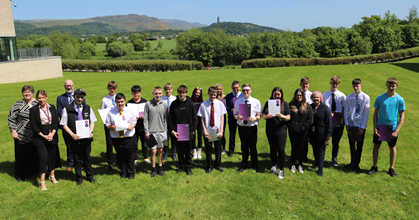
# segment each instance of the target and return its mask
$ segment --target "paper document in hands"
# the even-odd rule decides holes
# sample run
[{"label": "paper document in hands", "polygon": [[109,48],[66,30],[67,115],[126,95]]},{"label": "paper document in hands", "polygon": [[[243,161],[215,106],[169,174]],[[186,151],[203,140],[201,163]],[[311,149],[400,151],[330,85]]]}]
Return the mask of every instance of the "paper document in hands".
[{"label": "paper document in hands", "polygon": [[269,111],[268,114],[272,114],[274,116],[277,114],[281,113],[281,100],[268,100],[268,107]]},{"label": "paper document in hands", "polygon": [[212,127],[214,128],[210,128],[206,129],[208,130],[209,137],[210,135],[211,140],[208,141],[211,142],[212,142],[220,140],[218,138],[220,129],[216,127]]},{"label": "paper document in hands", "polygon": [[99,114],[104,124],[106,124],[106,120],[108,113],[113,107],[108,107],[110,108],[102,109],[98,109]]},{"label": "paper document in hands", "polygon": [[115,131],[122,131],[127,130],[128,126],[129,128],[129,123],[127,121],[126,117],[123,115],[116,115],[114,116],[115,124],[117,127]]},{"label": "paper document in hands", "polygon": [[76,133],[80,138],[81,139],[89,138],[90,136],[90,129],[89,120],[77,120],[76,123]]}]

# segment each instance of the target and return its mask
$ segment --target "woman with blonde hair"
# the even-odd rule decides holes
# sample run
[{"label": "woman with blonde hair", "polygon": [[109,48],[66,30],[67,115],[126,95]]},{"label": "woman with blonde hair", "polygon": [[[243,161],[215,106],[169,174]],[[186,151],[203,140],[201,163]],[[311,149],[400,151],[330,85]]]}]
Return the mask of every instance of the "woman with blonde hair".
[{"label": "woman with blonde hair", "polygon": [[[223,92],[223,88],[222,84],[219,83],[214,86],[217,88],[218,92],[217,91],[217,96],[216,98],[224,103],[224,106],[226,106],[226,102],[225,97],[226,97]],[[222,154],[226,154],[226,143],[225,134],[226,118],[228,117],[224,116],[223,133],[222,139],[221,140]]]}]

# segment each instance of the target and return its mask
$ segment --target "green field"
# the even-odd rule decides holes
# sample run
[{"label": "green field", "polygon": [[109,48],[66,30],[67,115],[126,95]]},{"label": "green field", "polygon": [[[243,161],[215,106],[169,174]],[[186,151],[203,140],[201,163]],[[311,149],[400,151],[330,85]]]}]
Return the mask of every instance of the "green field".
[{"label": "green field", "polygon": [[[105,73],[65,72],[63,78],[35,81],[27,83],[0,84],[0,98],[4,104],[0,108],[0,155],[0,219],[147,219],[276,219],[280,218],[291,219],[414,219],[419,217],[418,191],[419,139],[415,131],[419,124],[418,108],[413,106],[419,106],[418,87],[419,57],[399,62],[378,64],[270,68],[256,69],[226,69],[209,71]],[[258,127],[258,148],[260,175],[249,169],[240,174],[236,170],[240,165],[241,157],[238,136],[236,143],[236,154],[232,158],[222,155],[223,174],[215,170],[209,174],[205,174],[205,154],[202,160],[195,160],[193,164],[193,175],[176,174],[176,162],[170,159],[164,163],[166,177],[149,178],[150,166],[143,162],[138,166],[135,180],[120,179],[118,171],[108,174],[106,170],[105,138],[101,119],[96,123],[91,155],[97,184],[91,184],[84,180],[83,186],[76,186],[74,172],[66,172],[66,152],[61,134],[59,145],[63,168],[55,171],[59,184],[47,183],[48,191],[42,191],[36,187],[39,180],[36,176],[19,184],[14,178],[14,152],[12,136],[7,127],[7,115],[13,103],[21,98],[21,86],[31,83],[36,89],[45,89],[49,95],[49,103],[55,104],[56,97],[64,92],[63,84],[66,79],[73,79],[76,88],[82,88],[87,92],[86,102],[95,109],[100,108],[101,99],[107,95],[106,85],[111,79],[118,82],[118,91],[131,98],[130,87],[135,84],[141,84],[144,98],[152,99],[152,87],[170,82],[176,87],[183,84],[190,88],[189,95],[196,85],[205,89],[220,82],[224,85],[225,93],[229,93],[232,80],[252,84],[252,96],[260,100],[263,105],[268,98],[273,87],[278,86],[283,87],[285,100],[290,101],[301,77],[306,76],[311,79],[310,91],[319,90],[324,92],[330,89],[329,80],[333,75],[338,75],[343,79],[339,89],[347,95],[352,92],[351,80],[359,76],[363,81],[363,91],[369,95],[373,104],[377,96],[386,91],[385,82],[388,77],[397,77],[400,83],[396,91],[406,100],[406,119],[397,144],[398,152],[395,169],[399,177],[391,178],[386,172],[389,167],[389,151],[387,145],[383,145],[378,165],[379,173],[369,176],[365,172],[372,166],[372,107],[365,139],[364,150],[360,166],[365,173],[355,173],[344,169],[344,165],[351,161],[347,136],[343,134],[338,160],[340,164],[339,168],[333,168],[331,162],[331,147],[327,148],[324,174],[322,178],[308,169],[311,164],[304,164],[306,172],[293,174],[286,169],[283,181],[270,173],[269,147],[265,133],[265,123],[263,118]],[[286,151],[288,160],[290,156],[291,147],[287,141]],[[314,160],[311,149],[308,158]]]}]

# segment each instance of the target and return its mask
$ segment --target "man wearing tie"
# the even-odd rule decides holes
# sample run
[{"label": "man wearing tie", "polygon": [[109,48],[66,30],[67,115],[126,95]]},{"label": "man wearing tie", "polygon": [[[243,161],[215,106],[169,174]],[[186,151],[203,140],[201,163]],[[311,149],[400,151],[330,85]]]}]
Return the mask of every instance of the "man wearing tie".
[{"label": "man wearing tie", "polygon": [[[250,96],[251,92],[252,92],[250,84],[243,84],[242,89],[243,94],[243,98],[238,99],[234,106],[234,116],[237,121],[240,139],[241,140],[242,160],[240,168],[236,171],[241,172],[247,168],[248,159],[250,150],[252,164],[252,168],[258,173],[260,172],[258,168],[258,164],[257,147],[256,149],[257,141],[257,135],[258,131],[257,127],[259,120],[261,117],[262,110],[261,106],[260,101]],[[240,105],[242,104],[250,105],[250,116],[244,119],[240,114],[240,107],[245,107]]]},{"label": "man wearing tie", "polygon": [[[77,89],[74,93],[74,100],[72,104],[68,105],[63,109],[60,124],[63,128],[63,133],[67,133],[70,137],[69,145],[70,145],[74,159],[74,164],[76,175],[76,184],[81,186],[83,178],[81,171],[81,167],[83,166],[86,173],[86,177],[87,181],[92,182],[96,182],[93,177],[93,170],[91,164],[91,157],[90,157],[92,137],[93,137],[94,123],[97,120],[93,111],[90,106],[86,105],[83,101],[86,94],[82,89]],[[84,121],[84,120],[88,121],[89,125],[90,133],[89,138],[81,139],[77,133],[76,122],[81,120]]]},{"label": "man wearing tie", "polygon": [[[339,143],[341,138],[343,134],[344,126],[342,122],[343,117],[344,107],[346,100],[345,94],[339,91],[338,88],[341,82],[341,78],[338,76],[333,76],[330,81],[331,89],[323,94],[324,103],[328,106],[331,112],[332,116],[332,121],[336,121],[333,123],[332,146],[332,162],[335,167],[339,167],[338,166],[337,158],[339,149]],[[335,119],[340,118],[340,121]]]},{"label": "man wearing tie", "polygon": [[[74,84],[72,80],[69,79],[65,81],[64,87],[66,91],[65,93],[57,97],[57,113],[61,121],[63,109],[68,105],[73,102],[74,98]],[[70,142],[72,139],[68,134],[67,132],[62,132],[62,133],[65,143],[67,150],[67,171],[70,171],[74,169],[74,160],[70,145]],[[83,102],[85,105],[85,101],[83,98]],[[61,125],[59,129],[62,129]]]},{"label": "man wearing tie", "polygon": [[230,132],[229,139],[229,151],[228,156],[231,157],[233,156],[235,147],[235,139],[237,127],[237,121],[234,116],[234,98],[244,97],[243,96],[243,95],[240,91],[240,85],[238,81],[233,81],[232,86],[232,92],[226,95],[226,109],[228,113],[228,118],[229,134]]},{"label": "man wearing tie", "polygon": [[[108,84],[107,88],[109,92],[109,94],[103,98],[101,103],[101,107],[102,111],[103,109],[112,108],[110,109],[116,108],[115,96],[117,88],[117,83],[114,81],[110,81]],[[106,150],[108,167],[107,170],[110,171],[113,169],[114,160],[113,155],[113,145],[109,130],[107,129],[105,124],[105,128],[106,146]]]}]

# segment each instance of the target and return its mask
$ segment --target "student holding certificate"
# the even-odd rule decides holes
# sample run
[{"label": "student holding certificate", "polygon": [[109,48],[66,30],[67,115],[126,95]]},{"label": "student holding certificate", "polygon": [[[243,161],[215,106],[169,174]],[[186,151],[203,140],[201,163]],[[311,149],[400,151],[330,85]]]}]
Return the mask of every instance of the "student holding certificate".
[{"label": "student holding certificate", "polygon": [[[288,103],[284,101],[283,92],[280,87],[275,87],[272,91],[270,99],[265,103],[262,116],[266,121],[266,134],[270,145],[271,169],[272,173],[276,174],[278,173],[278,178],[283,179],[284,177],[284,170],[286,157],[285,152],[285,148],[287,137],[287,123],[290,119],[290,108]],[[280,170],[277,173],[277,164]]]},{"label": "student holding certificate", "polygon": [[134,85],[131,89],[132,94],[133,98],[127,102],[127,106],[130,105],[143,105],[143,111],[138,113],[134,112],[136,114],[137,122],[135,129],[136,131],[134,139],[135,139],[134,152],[133,156],[136,164],[138,163],[139,156],[138,155],[138,138],[140,139],[142,148],[142,155],[144,159],[144,160],[147,164],[151,164],[150,160],[148,158],[149,154],[149,150],[145,143],[144,119],[144,110],[145,104],[147,100],[141,97],[141,87],[138,85]]},{"label": "student holding certificate", "polygon": [[134,147],[136,139],[134,138],[135,132],[135,128],[137,120],[133,112],[129,108],[125,107],[126,98],[124,94],[118,93],[115,97],[116,107],[110,110],[107,116],[106,123],[106,128],[110,130],[110,135],[112,139],[113,146],[114,146],[117,153],[117,156],[121,171],[120,176],[121,178],[125,178],[134,179],[135,173],[134,156],[133,158],[134,151]]},{"label": "student holding certificate", "polygon": [[[75,164],[76,180],[76,185],[81,185],[83,178],[81,171],[81,167],[83,166],[86,173],[86,177],[87,181],[92,182],[96,182],[93,177],[93,170],[91,164],[91,157],[90,157],[92,137],[93,137],[94,123],[97,120],[93,111],[90,106],[87,105],[83,102],[86,95],[85,91],[81,89],[77,89],[74,93],[74,101],[63,109],[62,116],[60,123],[63,127],[63,129],[71,138],[70,144],[71,150],[73,154]],[[81,125],[85,125],[83,131],[80,130]],[[81,136],[86,137],[88,138],[82,138]]]},{"label": "student holding certificate", "polygon": [[[391,177],[395,177],[397,176],[395,172],[394,167],[396,156],[396,145],[400,130],[403,124],[405,118],[404,113],[406,109],[404,99],[400,95],[395,92],[395,90],[398,86],[398,82],[396,78],[392,77],[387,80],[386,86],[387,88],[387,92],[377,97],[374,104],[375,109],[373,117],[374,132],[373,143],[374,141],[373,158],[373,166],[368,172],[369,176],[370,175],[378,171],[377,164],[378,160],[379,150],[383,139],[388,142],[388,144],[390,151],[390,167],[388,172]],[[387,133],[383,130],[388,130],[388,134],[384,134]]]},{"label": "student holding certificate", "polygon": [[235,104],[234,109],[234,116],[239,126],[239,135],[241,140],[242,160],[241,165],[237,171],[242,173],[244,169],[247,169],[247,165],[249,156],[249,149],[250,151],[252,164],[252,168],[258,173],[260,172],[258,168],[258,161],[256,143],[257,145],[257,135],[258,131],[257,126],[261,117],[262,110],[261,106],[260,101],[254,98],[250,95],[252,91],[250,84],[243,84],[242,86],[243,98],[238,99]]},{"label": "student holding certificate", "polygon": [[289,133],[290,141],[292,149],[291,154],[291,166],[290,171],[295,174],[296,170],[297,160],[299,161],[298,170],[300,173],[304,173],[304,170],[302,166],[303,160],[303,147],[305,142],[307,138],[308,130],[312,121],[313,114],[310,105],[307,104],[306,99],[304,95],[304,91],[299,88],[294,92],[294,96],[290,103],[290,110],[291,116],[288,127],[289,127]]},{"label": "student holding certificate", "polygon": [[177,173],[181,172],[186,171],[187,175],[192,175],[191,167],[192,169],[191,147],[195,130],[197,125],[197,117],[195,113],[195,107],[193,102],[186,96],[188,91],[187,87],[184,85],[180,85],[177,90],[178,95],[175,101],[171,105],[170,116],[169,127],[168,129],[175,138],[173,138],[177,147],[178,157],[178,168]]},{"label": "student holding certificate", "polygon": [[[210,173],[214,168],[221,172],[225,171],[221,168],[221,140],[223,133],[223,122],[224,114],[226,114],[226,109],[223,103],[216,99],[217,93],[218,91],[216,87],[209,87],[208,92],[209,98],[204,102],[201,105],[198,112],[198,116],[201,117],[202,125],[203,130],[205,139],[204,139],[206,155],[206,160],[207,166],[206,173]],[[215,153],[215,161],[213,164],[212,157],[212,143],[214,143]]]},{"label": "student holding certificate", "polygon": [[37,150],[39,158],[38,171],[40,175],[40,181],[39,186],[41,190],[47,190],[45,183],[45,175],[47,172],[46,167],[48,166],[49,179],[54,183],[59,183],[55,177],[55,168],[61,168],[61,163],[60,156],[58,146],[58,137],[57,133],[58,127],[58,115],[56,110],[54,106],[47,103],[48,97],[47,93],[43,90],[38,90],[36,96],[38,104],[34,106],[30,109],[30,123],[33,133],[33,143]]}]

